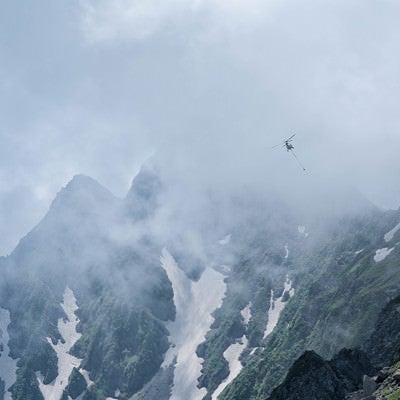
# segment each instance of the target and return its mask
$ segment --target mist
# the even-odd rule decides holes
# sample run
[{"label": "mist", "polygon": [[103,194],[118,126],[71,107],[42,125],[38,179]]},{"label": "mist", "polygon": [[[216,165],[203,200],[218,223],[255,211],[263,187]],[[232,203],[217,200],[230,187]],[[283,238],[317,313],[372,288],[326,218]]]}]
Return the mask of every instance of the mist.
[{"label": "mist", "polygon": [[[324,199],[358,192],[380,208],[397,208],[400,202],[398,149],[400,142],[397,106],[399,102],[398,72],[400,57],[397,50],[400,33],[398,25],[399,5],[393,1],[307,1],[229,2],[222,0],[143,2],[133,0],[103,1],[80,0],[67,3],[43,2],[40,8],[33,0],[22,5],[6,0],[0,18],[0,79],[1,95],[0,202],[0,254],[9,254],[18,242],[46,213],[57,192],[79,173],[91,176],[120,198],[124,198],[134,177],[148,158],[156,159],[168,190],[159,214],[160,222],[172,210],[182,211],[181,220],[190,223],[196,214],[199,221],[208,211],[208,201],[214,197],[223,203],[236,196],[255,194],[262,198],[276,197],[302,209],[312,209]],[[307,169],[305,174],[290,153],[281,148],[271,148],[295,133],[295,153]],[[229,221],[231,214],[226,207],[226,216],[218,216]]]}]

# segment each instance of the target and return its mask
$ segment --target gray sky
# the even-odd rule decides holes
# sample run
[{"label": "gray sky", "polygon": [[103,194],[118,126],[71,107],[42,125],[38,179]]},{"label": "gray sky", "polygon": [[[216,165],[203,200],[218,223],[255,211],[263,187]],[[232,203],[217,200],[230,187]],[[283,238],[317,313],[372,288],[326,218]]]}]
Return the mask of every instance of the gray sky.
[{"label": "gray sky", "polygon": [[0,254],[8,253],[22,236],[43,216],[58,190],[77,173],[91,175],[120,197],[124,195],[142,162],[154,153],[168,160],[170,171],[198,184],[231,187],[246,183],[266,189],[270,180],[307,179],[290,156],[283,151],[269,149],[283,138],[296,133],[296,152],[315,179],[353,185],[379,206],[397,208],[400,204],[400,156],[400,79],[400,3],[396,0],[126,0],[16,1],[4,0],[0,12]]}]

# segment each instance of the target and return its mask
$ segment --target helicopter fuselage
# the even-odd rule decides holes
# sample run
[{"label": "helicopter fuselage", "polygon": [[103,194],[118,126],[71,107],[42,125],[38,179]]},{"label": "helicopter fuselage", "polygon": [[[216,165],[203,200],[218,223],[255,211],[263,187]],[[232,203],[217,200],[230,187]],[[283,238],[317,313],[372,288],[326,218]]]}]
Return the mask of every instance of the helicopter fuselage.
[{"label": "helicopter fuselage", "polygon": [[287,151],[289,151],[293,149],[294,149],[294,147],[291,143],[287,142],[285,142],[285,144]]}]

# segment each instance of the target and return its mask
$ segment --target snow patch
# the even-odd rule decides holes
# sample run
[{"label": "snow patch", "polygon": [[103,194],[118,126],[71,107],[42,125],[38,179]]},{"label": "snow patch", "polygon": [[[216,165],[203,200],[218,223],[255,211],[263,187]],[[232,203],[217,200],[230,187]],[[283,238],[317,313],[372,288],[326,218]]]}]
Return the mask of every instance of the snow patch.
[{"label": "snow patch", "polygon": [[118,400],[118,396],[119,397],[121,393],[119,389],[117,389],[114,394],[114,397],[107,397],[106,400]]},{"label": "snow patch", "polygon": [[[233,344],[228,347],[223,354],[224,358],[225,358],[229,365],[229,373],[228,377],[224,379],[212,395],[212,400],[217,400],[217,398],[222,392],[236,377],[240,372],[243,367],[240,361],[240,356],[248,344],[248,340],[244,334],[242,337]],[[251,317],[251,302],[246,307],[242,309],[240,313],[244,319],[244,323],[247,327]]]},{"label": "snow patch", "polygon": [[378,263],[379,262],[383,261],[394,249],[394,247],[390,248],[390,249],[386,247],[384,248],[383,248],[376,250],[376,253],[374,257],[374,261]]},{"label": "snow patch", "polygon": [[240,312],[244,320],[244,324],[247,326],[248,325],[251,318],[251,301],[247,306],[242,309],[241,312]]},{"label": "snow patch", "polygon": [[163,249],[160,259],[162,266],[165,270],[172,284],[176,309],[176,320],[167,324],[170,334],[169,339],[172,344],[165,357],[162,368],[166,369],[176,362],[175,366],[171,400],[200,400],[208,393],[205,388],[197,389],[198,379],[201,374],[202,360],[196,354],[196,350],[199,344],[205,340],[205,336],[214,320],[211,314],[214,310],[220,307],[225,294],[226,288],[223,275],[210,268],[206,268],[198,282],[191,281],[178,266],[176,262],[167,249]]},{"label": "snow patch", "polygon": [[386,242],[390,242],[393,238],[397,231],[400,230],[400,223],[398,223],[395,227],[384,235],[384,239]]},{"label": "snow patch", "polygon": [[212,396],[212,400],[217,400],[217,398],[222,392],[239,374],[243,367],[240,361],[240,356],[245,348],[247,348],[248,340],[244,334],[241,339],[227,348],[223,354],[229,365],[229,374],[227,378],[222,382],[214,392]]},{"label": "snow patch", "polygon": [[284,290],[281,297],[275,300],[274,299],[274,292],[275,291],[271,290],[271,294],[270,307],[268,313],[268,320],[266,328],[264,334],[264,340],[268,337],[278,323],[281,313],[285,307],[286,303],[283,298],[287,292],[291,298],[294,294],[294,289],[290,280],[287,275],[284,285]]},{"label": "snow patch", "polygon": [[0,344],[3,349],[0,353],[0,375],[1,379],[5,382],[5,387],[4,400],[12,400],[11,393],[7,390],[16,382],[17,360],[12,359],[9,354],[10,354],[9,343],[10,338],[7,330],[10,323],[10,315],[9,311],[2,308],[0,308]]},{"label": "snow patch", "polygon": [[256,347],[251,350],[250,355],[254,355],[254,354],[258,349],[260,347]]},{"label": "snow patch", "polygon": [[92,386],[95,383],[90,379],[88,371],[82,368],[78,371],[81,373],[85,380],[88,388]]},{"label": "snow patch", "polygon": [[218,241],[219,244],[223,246],[229,244],[231,239],[232,234],[229,234],[227,235],[222,239]]},{"label": "snow patch", "polygon": [[54,345],[49,337],[47,338],[48,342],[56,352],[58,360],[58,370],[59,374],[55,380],[49,384],[45,385],[43,382],[44,377],[37,373],[40,388],[45,400],[51,400],[60,399],[64,390],[68,383],[68,379],[74,367],[79,368],[81,360],[69,354],[69,352],[73,346],[82,335],[75,330],[80,320],[76,317],[75,313],[78,308],[73,291],[68,287],[66,287],[61,305],[67,317],[67,319],[59,318],[57,327],[65,343],[59,341]]},{"label": "snow patch", "polygon": [[284,258],[287,259],[288,259],[289,255],[288,243],[287,245],[286,243],[284,247],[285,249],[285,254]]},{"label": "snow patch", "polygon": [[306,227],[304,226],[300,226],[300,224],[297,228],[299,233],[303,235],[305,236],[303,237],[308,237],[309,235],[306,231]]}]

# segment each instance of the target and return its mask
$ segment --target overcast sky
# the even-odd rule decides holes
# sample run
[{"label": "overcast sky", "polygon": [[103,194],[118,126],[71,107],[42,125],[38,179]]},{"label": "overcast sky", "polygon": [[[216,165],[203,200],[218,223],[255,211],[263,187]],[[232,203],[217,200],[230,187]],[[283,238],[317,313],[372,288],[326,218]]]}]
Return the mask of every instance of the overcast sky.
[{"label": "overcast sky", "polygon": [[22,236],[43,216],[58,190],[77,173],[89,174],[120,197],[124,195],[142,162],[154,154],[169,158],[172,171],[177,174],[192,171],[198,181],[232,185],[249,181],[256,186],[268,181],[267,177],[308,179],[290,155],[269,148],[294,133],[297,154],[311,175],[323,180],[353,185],[379,206],[397,208],[400,204],[400,111],[400,2],[396,0],[116,0],[23,1],[3,0],[0,12],[0,254],[7,254]]}]

